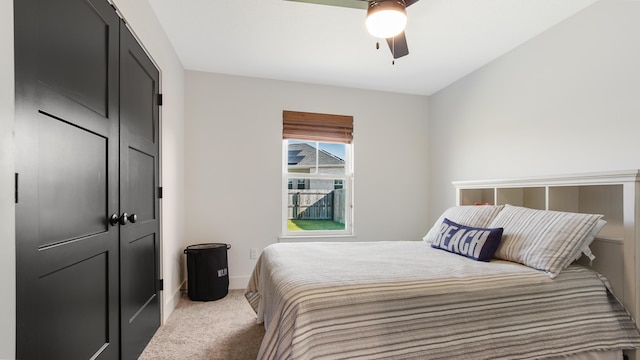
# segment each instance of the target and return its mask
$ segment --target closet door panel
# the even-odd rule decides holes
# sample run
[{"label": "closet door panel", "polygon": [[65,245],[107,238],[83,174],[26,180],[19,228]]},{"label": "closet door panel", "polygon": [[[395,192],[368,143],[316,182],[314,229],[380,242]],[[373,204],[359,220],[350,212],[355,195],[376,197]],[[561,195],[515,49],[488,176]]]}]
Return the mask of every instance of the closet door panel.
[{"label": "closet door panel", "polygon": [[128,148],[128,165],[129,181],[127,183],[128,187],[129,201],[128,211],[137,215],[137,220],[139,224],[156,220],[156,189],[154,189],[156,168],[154,156],[132,148]]},{"label": "closet door panel", "polygon": [[18,197],[16,205],[17,341],[17,359],[119,359],[119,275],[118,228],[109,224],[109,214],[118,213],[119,190],[118,157],[119,147],[118,126],[119,20],[113,8],[104,0],[22,0],[14,2],[16,98],[16,169],[18,180]]},{"label": "closet door panel", "polygon": [[123,359],[136,359],[160,325],[159,252],[160,247],[159,230],[159,203],[157,192],[159,181],[159,108],[158,103],[159,81],[159,72],[128,29],[123,24],[121,34],[121,61],[120,94],[121,102],[120,117],[121,121],[120,134],[120,172],[121,180],[120,208],[130,216],[135,215],[135,221],[121,227],[120,247],[121,253],[122,355]]},{"label": "closet door panel", "polygon": [[118,34],[114,26],[114,15],[106,12],[114,12],[111,8],[99,1],[60,0],[52,1],[38,0],[35,9],[38,27],[34,26],[37,38],[37,45],[34,50],[37,64],[37,81],[42,85],[38,88],[41,107],[53,115],[66,118],[71,114],[83,113],[82,119],[76,119],[80,122],[93,122],[96,127],[103,123],[100,118],[108,118],[110,112],[116,110],[111,102],[114,89],[109,89],[115,84],[110,55],[116,49]]},{"label": "closet door panel", "polygon": [[[50,340],[40,343],[38,358],[51,359],[89,359],[98,354],[109,344],[109,323],[108,319],[109,307],[107,290],[108,286],[108,257],[106,252],[83,260],[73,266],[62,268],[52,273],[44,275],[40,280],[43,291],[49,294],[47,301],[43,302],[42,325],[36,329],[39,338]],[[77,324],[90,324],[91,326],[81,327]],[[65,332],[58,331],[64,327]],[[82,339],[82,343],[75,340]]]},{"label": "closet door panel", "polygon": [[[49,246],[95,234],[110,231],[105,219],[109,217],[107,202],[108,174],[107,151],[108,138],[68,124],[61,120],[40,114],[39,119],[38,187],[40,205],[38,215],[39,227],[48,230],[40,235],[39,246]],[[56,209],[55,213],[50,209]]]},{"label": "closet door panel", "polygon": [[122,54],[122,76],[123,84],[126,88],[126,92],[121,101],[121,110],[122,122],[126,125],[127,129],[132,135],[141,137],[151,143],[155,143],[156,123],[157,116],[155,115],[154,102],[149,102],[157,93],[157,71],[155,67],[151,68],[148,59],[143,58],[144,52],[140,53],[132,49]]},{"label": "closet door panel", "polygon": [[156,287],[156,277],[154,255],[157,250],[155,247],[156,241],[154,234],[138,238],[132,239],[128,244],[128,255],[126,258],[127,264],[125,265],[129,270],[129,277],[128,284],[132,287],[128,292],[128,301],[124,303],[123,312],[128,324],[135,324],[140,310],[144,310],[148,301],[155,299],[157,290]]}]

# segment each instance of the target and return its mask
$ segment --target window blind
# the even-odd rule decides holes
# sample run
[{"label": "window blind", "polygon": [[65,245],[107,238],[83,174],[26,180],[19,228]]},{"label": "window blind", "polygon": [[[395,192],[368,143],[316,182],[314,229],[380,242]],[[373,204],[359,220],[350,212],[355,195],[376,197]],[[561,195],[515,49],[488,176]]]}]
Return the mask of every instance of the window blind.
[{"label": "window blind", "polygon": [[290,139],[310,141],[330,142],[350,144],[353,139],[353,116],[338,115],[302,112],[283,110],[283,139],[287,140]]}]

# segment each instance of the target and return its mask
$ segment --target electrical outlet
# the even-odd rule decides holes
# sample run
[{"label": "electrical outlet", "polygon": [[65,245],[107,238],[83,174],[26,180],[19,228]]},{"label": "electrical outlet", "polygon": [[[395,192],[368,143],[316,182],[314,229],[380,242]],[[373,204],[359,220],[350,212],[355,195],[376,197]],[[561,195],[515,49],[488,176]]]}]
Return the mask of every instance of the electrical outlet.
[{"label": "electrical outlet", "polygon": [[258,249],[256,248],[250,248],[250,259],[257,259],[258,255]]}]

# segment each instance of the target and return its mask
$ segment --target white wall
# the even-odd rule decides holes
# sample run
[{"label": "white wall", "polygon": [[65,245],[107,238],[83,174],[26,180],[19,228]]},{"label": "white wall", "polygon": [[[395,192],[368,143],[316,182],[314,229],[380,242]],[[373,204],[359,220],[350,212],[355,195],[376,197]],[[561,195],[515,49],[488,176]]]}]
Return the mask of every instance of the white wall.
[{"label": "white wall", "polygon": [[429,140],[430,188],[430,217],[432,222],[445,209],[455,203],[455,193],[450,181],[519,177],[640,168],[640,20],[640,1],[601,0],[569,19],[463,79],[430,97],[430,136]]},{"label": "white wall", "polygon": [[163,95],[163,105],[161,109],[161,154],[162,158],[161,173],[161,184],[163,188],[163,198],[161,202],[162,222],[161,227],[162,255],[162,276],[164,280],[163,305],[163,317],[165,321],[175,307],[180,295],[180,288],[184,279],[184,256],[182,252],[185,246],[184,157],[184,69],[176,53],[159,23],[148,1],[132,0],[115,0],[116,7],[120,10],[136,35],[161,71],[161,91]]},{"label": "white wall", "polygon": [[249,260],[250,247],[261,249],[277,241],[281,230],[282,110],[289,110],[349,115],[354,115],[354,150],[355,240],[419,240],[428,229],[425,219],[427,215],[427,98],[423,97],[316,85],[187,71],[185,77],[186,110],[185,121],[186,158],[187,238],[189,243],[219,242],[232,244],[229,254],[230,288],[245,288],[256,260]]},{"label": "white wall", "polygon": [[15,282],[15,216],[13,191],[14,187],[14,145],[13,138],[14,116],[14,64],[13,35],[13,1],[0,1],[0,250],[0,320],[0,359],[11,359],[15,357],[15,305],[15,297],[16,293]]}]

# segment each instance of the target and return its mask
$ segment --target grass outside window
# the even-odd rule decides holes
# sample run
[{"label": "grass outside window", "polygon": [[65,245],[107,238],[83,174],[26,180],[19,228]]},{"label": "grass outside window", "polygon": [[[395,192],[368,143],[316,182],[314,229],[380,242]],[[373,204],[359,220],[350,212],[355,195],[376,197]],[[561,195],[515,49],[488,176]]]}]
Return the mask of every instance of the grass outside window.
[{"label": "grass outside window", "polygon": [[298,231],[321,230],[345,230],[345,224],[330,220],[288,220],[288,231]]}]

